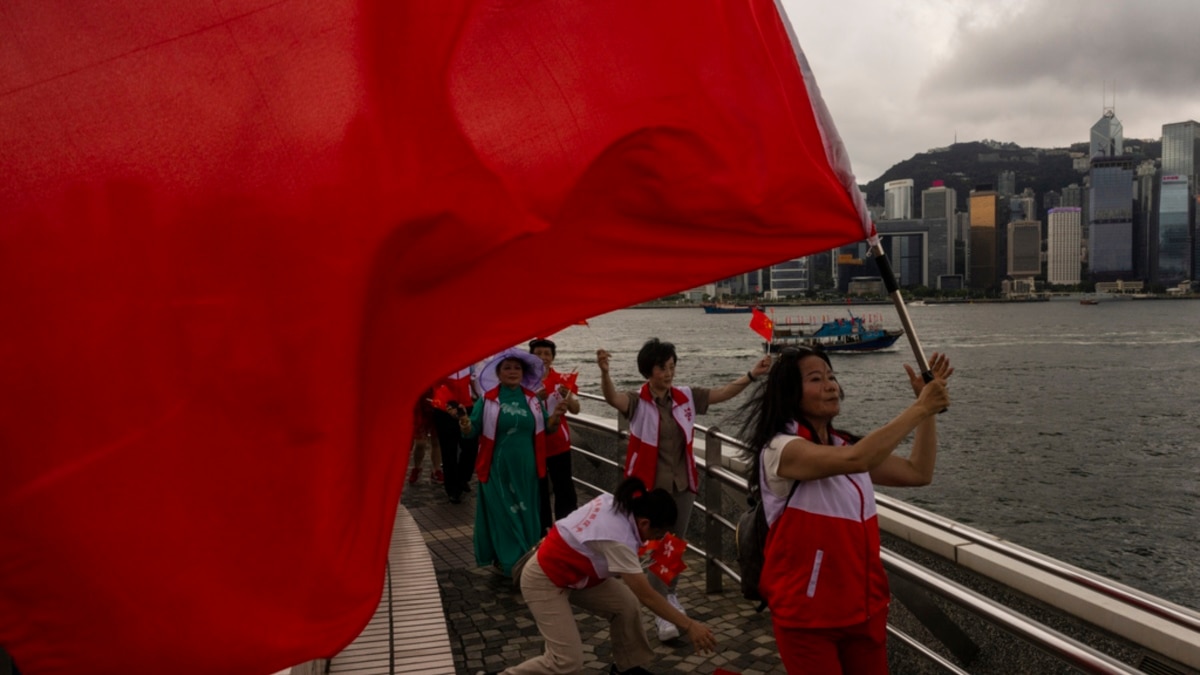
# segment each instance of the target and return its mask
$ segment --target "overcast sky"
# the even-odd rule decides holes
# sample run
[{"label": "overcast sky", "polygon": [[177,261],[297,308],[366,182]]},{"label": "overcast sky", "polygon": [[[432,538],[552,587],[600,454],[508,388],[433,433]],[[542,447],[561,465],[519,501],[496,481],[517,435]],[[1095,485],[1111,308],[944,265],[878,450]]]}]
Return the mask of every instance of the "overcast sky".
[{"label": "overcast sky", "polygon": [[782,0],[850,156],[859,184],[873,180],[894,164],[933,147],[986,138],[1031,147],[1060,147],[1089,140],[1090,127],[1101,117],[1105,105],[1112,105],[1115,81],[1115,115],[1122,122],[1126,138],[1160,138],[1163,123],[1200,119],[1200,0],[829,0]]}]

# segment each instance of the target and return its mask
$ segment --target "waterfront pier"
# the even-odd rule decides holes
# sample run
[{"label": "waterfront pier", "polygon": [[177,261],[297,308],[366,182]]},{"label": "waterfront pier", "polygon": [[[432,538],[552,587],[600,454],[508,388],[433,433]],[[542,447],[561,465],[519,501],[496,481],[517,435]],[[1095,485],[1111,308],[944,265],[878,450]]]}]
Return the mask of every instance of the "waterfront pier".
[{"label": "waterfront pier", "polygon": [[[1145,594],[879,494],[883,552],[893,591],[889,628],[889,657],[893,674],[964,673],[1007,675],[1014,673],[1154,673],[1160,675],[1200,675],[1200,613]],[[380,675],[387,673],[468,674],[501,669],[542,652],[541,638],[517,591],[494,569],[475,565],[472,542],[475,507],[473,496],[459,504],[449,504],[441,486],[424,482],[406,486],[399,511],[383,602],[361,638],[330,662],[316,662],[292,669],[293,675],[328,672]],[[733,439],[698,426],[697,455],[704,454],[704,478],[679,593],[689,615],[707,623],[718,637],[718,652],[702,657],[684,639],[661,643],[649,637],[658,655],[651,672],[674,674],[727,672],[754,675],[782,673],[767,610],[759,614],[741,595],[730,573],[736,570],[726,526],[743,505],[745,485],[725,452]],[[573,418],[575,474],[581,501],[617,483],[624,432],[615,420],[583,415]],[[585,673],[607,673],[613,658],[605,621],[585,612],[576,613],[585,644]],[[646,630],[652,630],[652,616],[646,611]]]}]

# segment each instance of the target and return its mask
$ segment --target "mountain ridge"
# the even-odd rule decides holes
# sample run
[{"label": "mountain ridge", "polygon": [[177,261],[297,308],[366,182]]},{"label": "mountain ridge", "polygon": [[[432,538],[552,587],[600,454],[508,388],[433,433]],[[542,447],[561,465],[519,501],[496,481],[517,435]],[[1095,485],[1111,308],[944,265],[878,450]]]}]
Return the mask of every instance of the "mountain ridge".
[{"label": "mountain ridge", "polygon": [[[1051,190],[1059,192],[1072,183],[1082,186],[1086,174],[1074,169],[1074,156],[1086,156],[1090,145],[1085,142],[1058,148],[1026,148],[1013,143],[986,140],[956,143],[946,147],[927,150],[895,164],[874,180],[859,186],[867,195],[868,205],[884,204],[884,184],[892,180],[913,179],[913,218],[921,218],[920,194],[937,180],[956,190],[956,211],[965,211],[970,190],[979,185],[996,186],[1001,171],[1010,170],[1015,173],[1017,195],[1029,186],[1036,194],[1039,213],[1042,212],[1044,194]],[[1128,139],[1124,144],[1125,153],[1139,162],[1148,159],[1161,160],[1161,140]]]}]

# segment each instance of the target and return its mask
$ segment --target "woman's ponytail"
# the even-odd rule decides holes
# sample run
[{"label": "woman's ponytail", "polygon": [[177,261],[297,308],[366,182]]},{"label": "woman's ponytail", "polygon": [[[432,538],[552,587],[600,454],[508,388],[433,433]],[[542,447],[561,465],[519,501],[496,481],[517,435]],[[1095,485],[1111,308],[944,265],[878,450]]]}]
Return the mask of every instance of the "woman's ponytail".
[{"label": "woman's ponytail", "polygon": [[647,518],[653,528],[668,528],[673,526],[677,518],[677,508],[673,499],[667,491],[660,488],[648,491],[643,481],[636,477],[627,477],[617,488],[613,496],[615,508],[619,511],[632,515],[636,518]]}]

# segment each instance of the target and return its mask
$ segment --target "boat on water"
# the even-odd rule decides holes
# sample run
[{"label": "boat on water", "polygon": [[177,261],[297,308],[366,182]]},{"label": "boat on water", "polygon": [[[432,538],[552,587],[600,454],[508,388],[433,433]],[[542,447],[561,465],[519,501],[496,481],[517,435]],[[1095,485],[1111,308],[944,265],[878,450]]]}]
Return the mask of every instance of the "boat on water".
[{"label": "boat on water", "polygon": [[867,323],[863,317],[852,315],[848,318],[839,318],[823,322],[814,330],[806,332],[800,325],[776,325],[772,333],[773,337],[772,341],[764,343],[764,351],[776,353],[787,347],[804,346],[813,347],[818,346],[827,352],[844,351],[871,352],[889,348],[904,334],[903,330],[885,330],[880,323]]},{"label": "boat on water", "polygon": [[708,303],[702,305],[706,314],[747,314],[758,308],[761,312],[762,308],[750,305],[740,305],[725,303]]},{"label": "boat on water", "polygon": [[1097,305],[1101,302],[1097,299],[1093,298],[1083,298],[1079,300],[1079,304],[1084,305]]}]

